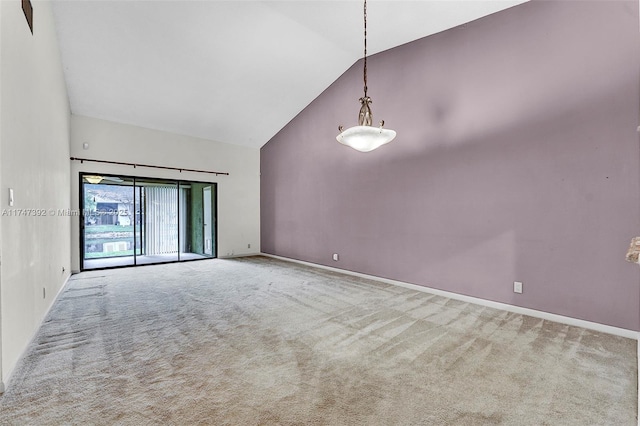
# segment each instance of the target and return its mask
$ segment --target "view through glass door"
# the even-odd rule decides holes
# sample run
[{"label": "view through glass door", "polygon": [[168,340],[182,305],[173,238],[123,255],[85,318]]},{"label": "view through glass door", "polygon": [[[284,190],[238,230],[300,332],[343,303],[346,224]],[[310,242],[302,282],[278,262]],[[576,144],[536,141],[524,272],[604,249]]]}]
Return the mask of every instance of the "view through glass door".
[{"label": "view through glass door", "polygon": [[216,256],[216,184],[185,181],[175,181],[159,179],[91,174],[81,174],[81,198],[83,204],[81,226],[81,257],[83,270],[210,258]]}]

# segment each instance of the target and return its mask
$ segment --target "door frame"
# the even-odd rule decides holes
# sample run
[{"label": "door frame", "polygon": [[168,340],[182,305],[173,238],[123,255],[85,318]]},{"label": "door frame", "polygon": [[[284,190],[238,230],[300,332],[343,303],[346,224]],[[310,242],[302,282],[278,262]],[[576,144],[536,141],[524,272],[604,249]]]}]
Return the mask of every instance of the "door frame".
[{"label": "door frame", "polygon": [[[212,190],[211,186],[206,186],[202,188],[203,210],[203,252],[208,255],[212,255],[213,251],[213,243],[212,226],[213,218],[212,193],[211,195]],[[208,193],[208,209],[206,204],[207,199],[206,193]],[[211,246],[207,248],[207,242],[209,241]],[[209,216],[207,219],[207,212]],[[208,224],[205,222],[209,222]]]},{"label": "door frame", "polygon": [[[99,270],[149,265],[171,263],[195,261],[218,258],[218,191],[217,182],[186,180],[157,177],[141,176],[134,176],[108,172],[88,172],[82,171],[78,173],[79,197],[79,237],[78,241],[79,247],[79,261],[80,271],[91,270]],[[165,181],[171,184],[176,184],[178,191],[178,204],[180,199],[180,191],[179,189],[181,185],[200,184],[212,187],[211,206],[212,221],[211,228],[213,233],[212,242],[213,247],[212,254],[207,257],[200,259],[187,259],[171,260],[163,262],[151,263],[137,264],[136,259],[137,242],[135,237],[136,223],[136,214],[135,210],[136,201],[143,210],[142,200],[137,200],[137,194],[135,188],[139,187],[136,183],[137,180]],[[85,221],[84,176],[97,176],[95,175],[116,177],[133,180],[134,206],[133,216],[134,228],[134,245],[133,250],[134,264],[130,265],[109,266],[109,267],[85,269],[84,265],[85,257],[84,237]],[[178,240],[180,240],[180,223],[178,220]],[[144,217],[141,211],[140,218]]]}]

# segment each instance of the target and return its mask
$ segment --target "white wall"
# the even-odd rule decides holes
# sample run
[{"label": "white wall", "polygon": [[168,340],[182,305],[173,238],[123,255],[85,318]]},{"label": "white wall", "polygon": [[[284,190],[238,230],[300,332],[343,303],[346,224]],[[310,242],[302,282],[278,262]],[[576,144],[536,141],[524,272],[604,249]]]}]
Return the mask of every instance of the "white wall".
[{"label": "white wall", "polygon": [[[2,360],[2,270],[1,266],[2,262],[2,233],[1,218],[0,221],[0,393],[5,392],[5,386],[3,377]],[[2,38],[2,11],[3,9],[0,1],[0,191],[4,189],[2,185],[2,148],[1,150],[2,142],[2,134],[1,130],[2,126],[2,122],[1,101],[3,92],[2,87]]]},{"label": "white wall", "polygon": [[[157,169],[76,161],[71,161],[71,204],[73,210],[79,210],[79,172],[165,178],[218,183],[218,257],[256,253],[260,252],[260,202],[259,149],[238,146],[101,120],[82,116],[73,115],[71,121],[71,156],[83,158],[213,171],[228,172],[230,176],[217,176],[208,174]],[[79,255],[79,217],[72,217],[71,233],[72,269],[77,272],[80,268]],[[88,149],[83,149],[84,142],[90,144]]]},{"label": "white wall", "polygon": [[[34,1],[34,31],[32,35],[25,20],[20,1],[0,1],[0,207],[3,213],[0,217],[1,249],[0,283],[1,379],[6,383],[17,362],[69,274],[70,264],[70,218],[48,214],[50,209],[60,209],[69,207],[69,161],[70,111],[50,2]],[[45,213],[47,216],[18,216],[16,209],[38,209],[30,213]],[[14,188],[15,202],[13,207],[8,206],[8,188]]]}]

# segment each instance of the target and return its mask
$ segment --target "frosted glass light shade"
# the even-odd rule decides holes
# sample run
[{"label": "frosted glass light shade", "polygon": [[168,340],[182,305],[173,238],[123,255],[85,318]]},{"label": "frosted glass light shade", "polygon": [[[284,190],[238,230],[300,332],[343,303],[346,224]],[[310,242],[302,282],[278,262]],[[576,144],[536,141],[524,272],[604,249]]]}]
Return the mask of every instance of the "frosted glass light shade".
[{"label": "frosted glass light shade", "polygon": [[338,142],[361,152],[368,152],[374,150],[383,145],[392,141],[396,137],[396,132],[393,130],[370,126],[355,126],[341,132],[336,138]]},{"label": "frosted glass light shade", "polygon": [[103,177],[101,176],[93,176],[88,175],[84,176],[84,178],[86,181],[92,184],[99,184],[103,179]]}]

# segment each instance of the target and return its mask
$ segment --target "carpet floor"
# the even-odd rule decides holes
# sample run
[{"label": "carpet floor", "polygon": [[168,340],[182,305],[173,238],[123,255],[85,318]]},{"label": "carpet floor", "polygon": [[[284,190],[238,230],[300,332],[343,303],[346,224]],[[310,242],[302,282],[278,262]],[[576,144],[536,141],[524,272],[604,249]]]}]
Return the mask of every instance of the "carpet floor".
[{"label": "carpet floor", "polygon": [[0,424],[31,425],[69,424],[86,425],[205,424],[234,425],[637,425],[637,364],[636,341],[602,333],[471,304],[387,284],[263,257],[254,257],[87,272],[72,276],[13,373],[9,388],[0,399]]}]

